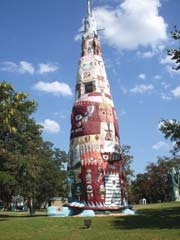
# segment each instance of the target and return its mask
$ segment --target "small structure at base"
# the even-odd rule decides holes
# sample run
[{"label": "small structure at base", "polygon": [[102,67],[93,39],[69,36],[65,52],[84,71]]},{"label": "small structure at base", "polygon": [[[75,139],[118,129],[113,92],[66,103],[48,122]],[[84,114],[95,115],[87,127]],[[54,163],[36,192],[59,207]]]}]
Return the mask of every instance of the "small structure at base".
[{"label": "small structure at base", "polygon": [[127,208],[127,209],[122,210],[122,214],[127,215],[134,215],[135,213],[136,212],[132,209]]},{"label": "small structure at base", "polygon": [[72,214],[72,209],[68,207],[67,207],[51,206],[49,207],[48,207],[47,211],[47,215],[53,217],[64,217],[71,216]]},{"label": "small structure at base", "polygon": [[95,216],[95,212],[92,210],[84,210],[78,215],[83,217],[85,216],[86,217],[91,217]]},{"label": "small structure at base", "polygon": [[143,198],[139,200],[139,204],[147,205],[146,204],[146,200],[147,199]]}]

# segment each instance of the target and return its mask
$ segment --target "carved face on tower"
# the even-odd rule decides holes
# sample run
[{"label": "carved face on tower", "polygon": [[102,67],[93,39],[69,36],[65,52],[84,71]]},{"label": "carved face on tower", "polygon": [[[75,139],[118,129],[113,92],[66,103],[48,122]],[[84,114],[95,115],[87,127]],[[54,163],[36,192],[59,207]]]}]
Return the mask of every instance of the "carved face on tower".
[{"label": "carved face on tower", "polygon": [[85,135],[98,134],[99,134],[100,130],[100,124],[98,112],[98,105],[87,105],[87,102],[81,102],[81,104],[74,106],[71,117],[71,127],[72,125],[71,132],[71,138]]},{"label": "carved face on tower", "polygon": [[100,106],[99,108],[99,112],[100,120],[103,122],[113,122],[113,114],[112,107],[108,106]]}]

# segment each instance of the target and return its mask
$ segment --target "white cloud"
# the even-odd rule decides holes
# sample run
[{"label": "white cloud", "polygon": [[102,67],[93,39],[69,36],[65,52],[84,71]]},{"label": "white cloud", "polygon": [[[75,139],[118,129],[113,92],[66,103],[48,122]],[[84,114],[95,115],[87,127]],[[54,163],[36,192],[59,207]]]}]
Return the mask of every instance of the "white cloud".
[{"label": "white cloud", "polygon": [[56,121],[48,119],[45,119],[44,122],[39,123],[44,127],[44,131],[51,133],[58,133],[60,130],[60,126]]},{"label": "white cloud", "polygon": [[176,64],[170,65],[171,64],[167,65],[165,66],[167,67],[165,67],[167,71],[170,75],[176,75],[174,74],[179,75],[180,73],[180,71],[178,71],[174,69],[175,65]]},{"label": "white cloud", "polygon": [[165,149],[169,149],[169,145],[166,143],[162,141],[160,141],[158,142],[152,146],[152,149],[156,150],[163,149],[161,148]]},{"label": "white cloud", "polygon": [[151,84],[147,85],[141,84],[140,85],[136,85],[134,88],[130,89],[130,92],[134,93],[138,93],[143,94],[143,93],[148,92],[154,89],[154,86]]},{"label": "white cloud", "polygon": [[70,87],[65,83],[61,82],[63,83],[57,81],[51,82],[46,82],[41,81],[37,82],[34,86],[35,89],[43,92],[55,94],[53,95],[71,96],[72,95],[72,91]]},{"label": "white cloud", "polygon": [[146,78],[146,74],[142,73],[138,75],[139,78],[144,80]]},{"label": "white cloud", "polygon": [[160,63],[164,65],[164,64],[168,64],[172,65],[173,63],[173,59],[172,61],[171,56],[167,55],[165,57],[160,59]]},{"label": "white cloud", "polygon": [[19,72],[23,74],[26,73],[28,73],[33,74],[35,70],[32,64],[26,61],[20,61],[19,64]]},{"label": "white cloud", "polygon": [[169,84],[165,82],[161,82],[161,86],[166,90],[169,88]]},{"label": "white cloud", "polygon": [[18,66],[17,65],[16,63],[9,61],[3,61],[5,62],[1,62],[0,66],[0,70],[2,71],[13,72],[17,71]]},{"label": "white cloud", "polygon": [[0,66],[0,70],[2,71],[13,72],[17,72],[23,74],[27,73],[32,74],[33,74],[35,70],[33,66],[30,62],[24,61],[20,61],[18,64],[14,62],[10,61],[3,61],[5,62],[1,62]]},{"label": "white cloud", "polygon": [[144,58],[150,58],[154,56],[155,54],[156,53],[152,51],[149,51],[141,53],[141,56]]},{"label": "white cloud", "polygon": [[68,114],[65,110],[65,112],[54,112],[54,115],[61,119],[65,119],[69,118],[69,111]]},{"label": "white cloud", "polygon": [[57,64],[53,64],[49,63],[45,64],[46,63],[41,63],[39,64],[38,65],[39,68],[38,71],[41,75],[42,74],[52,72],[54,72],[58,70],[58,68]]},{"label": "white cloud", "polygon": [[160,94],[161,98],[162,99],[168,101],[172,99],[171,96],[170,97],[167,93],[163,92]]},{"label": "white cloud", "polygon": [[[168,88],[169,90],[170,85],[167,83],[163,81],[160,83],[161,85],[162,92],[160,93],[161,99],[168,101],[172,99],[172,95],[169,91]],[[160,78],[155,78],[158,79]]]},{"label": "white cloud", "polygon": [[[102,35],[106,43],[117,48],[122,49],[134,49],[140,46],[151,46],[153,47],[159,45],[168,38],[166,30],[167,30],[167,25],[164,20],[159,14],[160,0],[126,0],[124,1],[119,1],[121,4],[114,9],[110,8],[106,6],[96,8],[94,11],[96,18],[98,28],[105,28]],[[148,53],[147,56],[152,54]]]},{"label": "white cloud", "polygon": [[180,86],[177,87],[171,91],[173,95],[175,98],[179,98],[180,96]]},{"label": "white cloud", "polygon": [[57,64],[47,63],[39,63],[37,68],[34,67],[33,64],[27,61],[21,61],[18,63],[10,61],[2,61],[4,62],[0,62],[0,69],[1,71],[12,72],[16,72],[22,74],[29,73],[27,74],[32,74],[36,73],[43,74],[57,71],[59,68]]},{"label": "white cloud", "polygon": [[155,75],[154,78],[155,79],[157,80],[161,79],[161,76],[159,75]]},{"label": "white cloud", "polygon": [[121,89],[121,91],[125,94],[129,93],[128,92],[128,89],[122,86]]},{"label": "white cloud", "polygon": [[174,67],[176,66],[175,61],[171,59],[171,56],[167,55],[166,56],[161,58],[160,60],[160,64],[165,65],[165,68],[170,75],[178,74],[179,76],[180,72],[180,71],[175,70]]},{"label": "white cloud", "polygon": [[158,43],[159,44],[154,44],[149,47],[149,50],[145,51],[139,50],[137,52],[137,56],[141,57],[142,58],[151,58],[156,55],[160,53],[164,52],[165,46],[165,45]]}]

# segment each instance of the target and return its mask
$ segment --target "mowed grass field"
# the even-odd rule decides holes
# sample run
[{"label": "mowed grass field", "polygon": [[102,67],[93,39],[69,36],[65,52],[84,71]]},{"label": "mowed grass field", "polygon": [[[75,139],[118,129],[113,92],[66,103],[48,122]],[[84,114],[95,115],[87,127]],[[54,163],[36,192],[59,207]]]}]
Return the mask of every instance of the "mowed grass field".
[{"label": "mowed grass field", "polygon": [[78,240],[150,240],[180,240],[180,202],[172,202],[170,203],[164,203],[141,205],[135,205],[134,207],[137,211],[135,215],[125,216],[99,216],[91,217],[92,223],[91,227],[87,230],[84,226],[84,219],[90,219],[87,217],[50,217],[46,216],[46,213],[38,212],[32,217],[27,213],[21,212],[0,212],[0,240]]}]

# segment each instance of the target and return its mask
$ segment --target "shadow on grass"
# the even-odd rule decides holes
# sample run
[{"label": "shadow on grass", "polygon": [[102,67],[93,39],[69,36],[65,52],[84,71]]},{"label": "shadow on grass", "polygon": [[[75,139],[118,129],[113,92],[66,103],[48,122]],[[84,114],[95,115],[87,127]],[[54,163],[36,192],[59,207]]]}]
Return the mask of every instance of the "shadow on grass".
[{"label": "shadow on grass", "polygon": [[156,229],[179,229],[180,225],[180,206],[178,207],[169,208],[161,210],[153,209],[139,210],[135,215],[120,217],[116,217],[114,221],[113,220],[113,225],[115,228],[126,229],[135,229],[139,228]]},{"label": "shadow on grass", "polygon": [[35,214],[31,215],[29,214],[19,215],[13,214],[15,215],[9,214],[0,214],[0,221],[5,220],[3,219],[14,218],[29,218],[40,217],[44,217],[48,216],[44,214],[45,215],[39,214]]},{"label": "shadow on grass", "polygon": [[7,220],[5,219],[0,219],[0,222],[3,221]]}]

